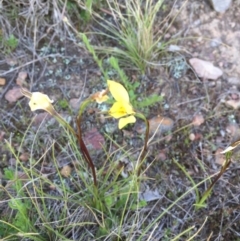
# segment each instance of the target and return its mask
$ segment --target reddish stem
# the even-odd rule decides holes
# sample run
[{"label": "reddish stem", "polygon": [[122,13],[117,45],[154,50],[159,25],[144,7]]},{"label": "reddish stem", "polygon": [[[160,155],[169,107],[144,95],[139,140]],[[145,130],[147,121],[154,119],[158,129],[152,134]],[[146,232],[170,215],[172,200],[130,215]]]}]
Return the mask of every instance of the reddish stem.
[{"label": "reddish stem", "polygon": [[76,119],[77,128],[78,130],[78,134],[77,136],[80,148],[84,157],[84,158],[88,164],[92,172],[94,183],[94,184],[97,188],[97,181],[95,167],[88,151],[88,149],[87,149],[85,144],[82,138],[81,125],[81,116],[78,116]]}]

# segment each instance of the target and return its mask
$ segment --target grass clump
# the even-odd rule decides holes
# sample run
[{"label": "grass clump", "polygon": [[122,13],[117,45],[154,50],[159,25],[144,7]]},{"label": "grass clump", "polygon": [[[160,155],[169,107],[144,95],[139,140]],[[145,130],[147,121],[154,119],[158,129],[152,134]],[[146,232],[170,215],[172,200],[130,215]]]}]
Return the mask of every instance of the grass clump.
[{"label": "grass clump", "polygon": [[[23,170],[26,177],[24,182],[17,180],[12,187],[20,198],[6,198],[6,202],[12,214],[6,222],[3,222],[4,226],[10,226],[2,236],[6,237],[9,235],[26,237],[32,233],[32,240],[57,239],[64,239],[68,236],[82,238],[83,229],[90,225],[94,238],[106,238],[110,240],[114,237],[118,240],[122,240],[123,232],[123,226],[127,217],[132,218],[133,212],[146,205],[145,201],[139,199],[139,186],[141,179],[141,167],[145,157],[147,144],[148,133],[148,125],[146,129],[146,138],[144,148],[140,155],[139,159],[132,167],[131,174],[125,178],[121,178],[123,166],[119,166],[120,162],[115,159],[116,156],[106,152],[106,160],[102,167],[97,170],[93,161],[83,140],[81,131],[82,117],[87,106],[94,101],[100,103],[108,99],[107,92],[110,91],[116,101],[108,112],[110,116],[119,119],[119,128],[122,128],[128,124],[136,121],[135,116],[144,119],[142,115],[135,112],[131,106],[128,94],[124,87],[115,81],[108,81],[108,90],[103,91],[93,94],[82,103],[76,120],[77,128],[76,132],[55,110],[49,97],[39,92],[29,92],[25,89],[22,89],[22,93],[30,99],[29,105],[32,111],[41,109],[46,111],[51,115],[65,128],[69,141],[70,149],[74,151],[70,156],[74,156],[78,161],[70,168],[74,169],[74,175],[66,174],[59,169],[56,158],[54,145],[51,146],[39,160],[34,160],[33,155],[30,159],[30,166],[24,166],[19,159],[17,154],[13,153],[16,158],[17,165]],[[56,182],[52,179],[45,175],[41,175],[41,170],[37,169],[42,159],[46,159],[51,154],[47,152],[53,152],[50,156],[56,171],[55,176]],[[17,179],[17,171],[5,170],[6,180]],[[87,240],[92,236],[90,235],[81,240]],[[17,232],[12,232],[13,227]],[[64,149],[60,145],[57,148]],[[124,158],[130,158],[127,154]],[[12,149],[10,143],[8,148]],[[148,124],[147,120],[144,121]],[[77,142],[79,146],[78,150]]]},{"label": "grass clump", "polygon": [[[163,4],[162,0],[156,2],[152,0],[143,1],[139,0],[124,1],[122,4],[115,0],[113,1],[108,1],[108,5],[112,18],[108,20],[100,14],[95,14],[97,21],[100,21],[100,25],[105,29],[105,33],[98,33],[104,36],[108,45],[102,44],[101,48],[96,48],[102,53],[107,53],[113,55],[121,60],[121,64],[126,66],[129,64],[134,66],[143,73],[145,73],[146,69],[150,62],[157,59],[165,50],[166,44],[162,40],[162,36],[157,29],[158,24],[156,22],[156,18]],[[110,47],[114,43],[118,46]]]},{"label": "grass clump", "polygon": [[0,31],[0,45],[2,50],[5,54],[9,54],[17,48],[18,44],[18,39],[12,34],[7,37],[4,37],[2,33]]}]

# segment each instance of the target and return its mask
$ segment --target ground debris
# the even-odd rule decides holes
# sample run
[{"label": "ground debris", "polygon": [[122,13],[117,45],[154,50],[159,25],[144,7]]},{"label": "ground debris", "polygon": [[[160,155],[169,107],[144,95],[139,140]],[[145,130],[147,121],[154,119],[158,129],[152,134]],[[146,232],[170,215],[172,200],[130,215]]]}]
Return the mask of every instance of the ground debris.
[{"label": "ground debris", "polygon": [[21,97],[22,99],[23,95],[20,88],[16,86],[12,88],[13,89],[8,90],[6,94],[5,93],[5,98],[8,102],[12,103],[17,102]]},{"label": "ground debris", "polygon": [[194,70],[198,76],[199,77],[205,79],[210,79],[215,80],[219,78],[223,73],[223,72],[220,68],[216,67],[210,62],[196,58],[191,58],[189,61]]},{"label": "ground debris", "polygon": [[211,0],[212,5],[215,11],[220,13],[224,13],[231,5],[232,4],[232,0]]}]

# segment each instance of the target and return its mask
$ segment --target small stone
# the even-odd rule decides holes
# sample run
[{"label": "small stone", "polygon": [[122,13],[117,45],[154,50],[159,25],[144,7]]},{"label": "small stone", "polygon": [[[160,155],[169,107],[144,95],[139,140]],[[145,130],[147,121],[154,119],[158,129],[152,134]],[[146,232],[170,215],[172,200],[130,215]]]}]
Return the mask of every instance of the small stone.
[{"label": "small stone", "polygon": [[92,129],[84,133],[83,139],[85,144],[89,149],[90,150],[101,150],[103,147],[105,143],[105,139],[104,138],[99,132],[96,128],[92,128]]},{"label": "small stone", "polygon": [[163,151],[161,151],[157,156],[156,158],[158,159],[156,160],[163,161],[167,160],[167,156],[165,152]]},{"label": "small stone", "polygon": [[4,78],[0,78],[0,85],[2,86],[6,84],[6,79]]},{"label": "small stone", "polygon": [[211,0],[212,5],[215,11],[220,13],[224,13],[230,6],[232,2],[232,0]]},{"label": "small stone", "polygon": [[79,106],[80,108],[80,103],[78,98],[74,98],[70,99],[69,103],[71,108],[74,110],[78,110]]},{"label": "small stone", "polygon": [[218,47],[222,42],[220,38],[214,38],[216,39],[212,39],[210,42],[211,47]]},{"label": "small stone", "polygon": [[195,133],[197,134],[192,133],[189,135],[189,139],[192,141],[194,141],[201,140],[203,137],[201,133]]},{"label": "small stone", "polygon": [[230,77],[229,76],[228,81],[229,84],[239,86],[240,84],[240,79],[236,77]]},{"label": "small stone", "polygon": [[198,76],[199,77],[205,79],[210,79],[215,80],[222,76],[223,72],[220,68],[214,66],[211,62],[203,60],[196,58],[191,58],[189,61],[189,62]]},{"label": "small stone", "polygon": [[[158,132],[155,134],[161,134],[172,130],[173,128],[174,122],[171,118],[159,116],[158,116],[151,118],[149,121],[149,132],[152,136],[156,131],[158,128]],[[145,133],[146,127],[145,125],[141,125],[136,131],[140,134],[141,134]]]},{"label": "small stone", "polygon": [[196,140],[195,139],[195,135],[196,134],[192,133],[189,135],[189,139],[192,141]]},{"label": "small stone", "polygon": [[19,160],[23,162],[27,162],[28,161],[30,157],[29,153],[25,152],[23,153],[19,156]]},{"label": "small stone", "polygon": [[69,177],[71,175],[72,169],[69,165],[64,166],[61,170],[60,173],[63,177]]},{"label": "small stone", "polygon": [[234,109],[239,109],[240,107],[240,101],[238,100],[234,100],[230,99],[232,100],[227,100],[225,103],[226,105],[232,107]]},{"label": "small stone", "polygon": [[11,89],[5,94],[5,98],[8,102],[13,103],[20,99],[22,96],[23,98],[23,95],[20,88],[18,87],[13,87],[13,89]]},{"label": "small stone", "polygon": [[195,126],[199,126],[205,122],[203,121],[205,121],[203,116],[200,114],[198,114],[194,116],[192,122],[193,125]]}]

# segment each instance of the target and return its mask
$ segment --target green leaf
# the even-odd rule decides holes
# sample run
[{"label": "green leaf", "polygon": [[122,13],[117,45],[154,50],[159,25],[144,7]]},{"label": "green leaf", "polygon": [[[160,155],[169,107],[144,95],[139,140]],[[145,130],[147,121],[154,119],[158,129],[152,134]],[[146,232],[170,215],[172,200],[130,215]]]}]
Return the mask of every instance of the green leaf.
[{"label": "green leaf", "polygon": [[147,107],[162,101],[162,96],[159,96],[155,94],[151,96],[150,96],[145,99],[141,100],[143,101],[137,103],[138,108],[142,108]]}]

